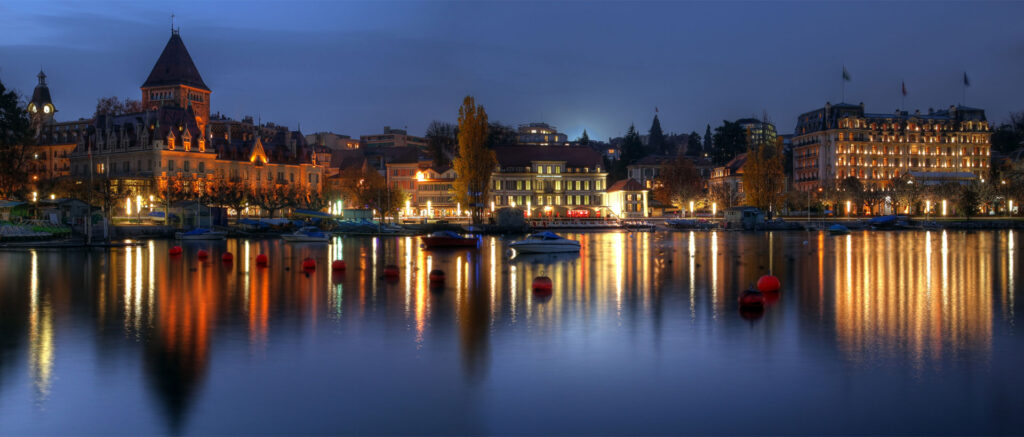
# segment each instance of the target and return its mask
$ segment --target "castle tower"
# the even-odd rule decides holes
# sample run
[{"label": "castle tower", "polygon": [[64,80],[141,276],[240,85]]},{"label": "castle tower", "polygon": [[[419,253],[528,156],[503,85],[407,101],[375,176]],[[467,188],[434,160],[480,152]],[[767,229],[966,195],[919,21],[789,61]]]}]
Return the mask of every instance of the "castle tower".
[{"label": "castle tower", "polygon": [[141,88],[143,107],[147,110],[153,110],[165,106],[184,108],[192,106],[200,132],[205,132],[210,112],[210,90],[203,81],[177,30],[173,30],[170,38],[147,79]]},{"label": "castle tower", "polygon": [[52,102],[46,79],[45,73],[41,70],[37,76],[39,82],[33,92],[32,98],[27,108],[33,125],[37,130],[42,126],[53,121],[56,110]]}]

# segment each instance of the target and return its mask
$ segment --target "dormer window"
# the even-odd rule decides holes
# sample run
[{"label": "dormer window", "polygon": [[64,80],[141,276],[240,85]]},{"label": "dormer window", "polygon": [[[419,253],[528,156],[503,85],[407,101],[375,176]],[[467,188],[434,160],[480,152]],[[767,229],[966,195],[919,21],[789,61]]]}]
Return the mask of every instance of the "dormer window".
[{"label": "dormer window", "polygon": [[174,150],[175,148],[175,139],[173,135],[174,134],[169,134],[166,140],[168,150]]},{"label": "dormer window", "polygon": [[198,141],[198,145],[200,153],[201,152],[205,152],[205,140],[202,138],[201,137]]}]

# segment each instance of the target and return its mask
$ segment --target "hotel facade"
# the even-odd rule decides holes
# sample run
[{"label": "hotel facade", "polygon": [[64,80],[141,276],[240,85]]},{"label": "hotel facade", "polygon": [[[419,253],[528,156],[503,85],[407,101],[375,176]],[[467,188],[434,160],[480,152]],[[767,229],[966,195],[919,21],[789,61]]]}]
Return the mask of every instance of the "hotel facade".
[{"label": "hotel facade", "polygon": [[901,111],[890,113],[866,113],[863,104],[855,105],[842,103],[834,105],[826,103],[825,107],[799,115],[793,138],[793,186],[799,191],[810,191],[852,176],[858,178],[867,190],[888,189],[894,179],[906,174],[947,174],[950,182],[958,182],[968,179],[984,180],[989,175],[991,129],[983,110],[960,106],[952,106],[943,110],[930,110],[926,113]]}]

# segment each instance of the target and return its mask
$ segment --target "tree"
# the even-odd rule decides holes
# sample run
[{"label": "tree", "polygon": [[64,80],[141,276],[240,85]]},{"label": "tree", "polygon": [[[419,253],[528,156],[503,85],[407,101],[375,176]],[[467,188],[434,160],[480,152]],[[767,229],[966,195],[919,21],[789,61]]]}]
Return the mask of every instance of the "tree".
[{"label": "tree", "polygon": [[666,154],[667,145],[665,139],[657,113],[653,119],[651,126],[648,133],[648,142],[647,153],[653,153]]},{"label": "tree", "polygon": [[249,191],[248,186],[245,182],[239,181],[234,181],[222,178],[218,178],[208,182],[206,185],[210,198],[211,204],[216,206],[235,211],[236,220],[242,218],[243,211],[249,201]]},{"label": "tree", "polygon": [[697,157],[702,154],[701,145],[701,136],[694,131],[689,134],[687,142],[685,156]]},{"label": "tree", "polygon": [[1024,140],[1024,112],[1009,114],[1009,120],[1003,123],[993,131],[991,138],[992,149],[1001,153],[1009,153],[1019,148]]},{"label": "tree", "polygon": [[959,213],[969,220],[971,216],[976,215],[978,212],[980,204],[980,183],[970,183],[960,187],[959,194],[956,199],[956,205]]},{"label": "tree", "polygon": [[834,180],[827,180],[821,184],[818,196],[823,205],[828,205],[834,213],[842,197],[842,193],[838,184]]},{"label": "tree", "polygon": [[120,115],[139,112],[143,111],[142,103],[140,101],[127,98],[120,100],[116,95],[98,99],[95,111],[95,116],[104,115]]},{"label": "tree", "polygon": [[719,204],[723,209],[732,207],[737,205],[740,203],[742,196],[737,185],[729,182],[712,183],[709,189],[709,196],[711,200]]},{"label": "tree", "polygon": [[846,202],[850,202],[853,207],[851,212],[856,213],[860,211],[861,203],[863,192],[863,186],[860,180],[852,175],[842,180],[839,185],[838,190]]},{"label": "tree", "polygon": [[705,155],[711,153],[713,146],[713,137],[711,131],[710,124],[707,124],[705,133],[703,139],[703,144],[702,151]]},{"label": "tree", "polygon": [[700,196],[703,190],[703,181],[690,158],[678,157],[663,170],[655,185],[654,198],[664,204],[670,204],[677,207],[681,210],[691,201]]},{"label": "tree", "polygon": [[427,144],[428,151],[435,166],[446,166],[450,162],[450,158],[455,154],[455,150],[457,143],[457,135],[458,131],[457,126],[450,123],[439,121],[433,121],[428,127],[425,135]]},{"label": "tree", "polygon": [[326,207],[329,203],[330,199],[326,191],[309,188],[300,191],[300,195],[298,198],[298,207],[313,211],[320,211]]},{"label": "tree", "polygon": [[589,146],[590,144],[590,139],[586,130],[585,128],[581,136],[577,141],[578,145],[583,146]]},{"label": "tree", "polygon": [[742,152],[747,148],[745,132],[738,123],[723,121],[723,124],[715,129],[715,133],[713,137],[714,145],[710,151],[711,159],[716,165],[722,165],[726,163]]},{"label": "tree", "polygon": [[635,126],[631,124],[623,140],[623,144],[621,148],[621,160],[627,165],[632,164],[644,156],[643,145],[639,134],[635,128]]},{"label": "tree", "polygon": [[768,212],[775,212],[783,202],[784,183],[785,179],[782,160],[783,156],[781,140],[777,140],[775,144],[765,142],[752,146],[747,153],[746,161],[743,167],[743,189],[745,196],[745,202]]},{"label": "tree", "polygon": [[[515,144],[517,140],[517,135],[515,130],[511,127],[495,122],[487,125],[485,147],[492,150],[494,147]],[[461,128],[461,121],[459,125]]]},{"label": "tree", "polygon": [[266,211],[269,218],[274,218],[275,212],[287,207],[293,202],[296,197],[294,192],[286,185],[270,185],[254,189],[252,193],[252,202],[261,208],[259,209]]},{"label": "tree", "polygon": [[487,148],[488,132],[488,118],[483,106],[476,104],[473,96],[466,96],[459,111],[458,134],[459,155],[454,161],[454,167],[456,178],[453,184],[453,194],[457,202],[467,205],[471,210],[474,223],[481,223],[481,212],[487,200],[490,186],[490,177],[497,164],[497,160],[493,151]]},{"label": "tree", "polygon": [[32,142],[31,122],[27,111],[20,107],[18,96],[13,90],[9,91],[0,82],[0,198],[9,198],[18,196],[23,193],[28,176],[28,148]]},{"label": "tree", "polygon": [[919,183],[915,183],[908,173],[904,173],[903,175],[892,180],[892,189],[890,192],[893,200],[894,208],[898,214],[906,211],[913,216],[917,208],[916,206],[920,201],[923,194],[923,186]]}]

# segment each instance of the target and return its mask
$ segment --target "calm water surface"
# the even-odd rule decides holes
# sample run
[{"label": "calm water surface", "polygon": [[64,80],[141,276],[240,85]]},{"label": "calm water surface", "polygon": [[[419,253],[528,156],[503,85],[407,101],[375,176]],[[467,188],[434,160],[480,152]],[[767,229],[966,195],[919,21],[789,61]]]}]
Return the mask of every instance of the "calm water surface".
[{"label": "calm water surface", "polygon": [[[350,433],[355,434],[957,434],[1024,433],[1024,338],[1016,325],[1020,322],[1020,233],[1008,232],[859,233],[838,237],[815,233],[613,233],[569,235],[582,241],[581,255],[508,258],[505,240],[487,237],[479,250],[425,251],[416,238],[337,238],[330,246],[288,245],[266,239],[187,244],[181,258],[166,257],[169,241],[110,251],[0,251],[0,434],[280,434]],[[769,270],[782,279],[783,293],[760,317],[738,312],[737,294]],[[528,285],[538,274],[552,277],[555,291],[548,299],[534,294]],[[444,289],[431,289],[426,276],[434,268],[447,273]],[[401,266],[398,280],[385,280],[381,272],[388,263]],[[307,255],[318,260],[316,272],[304,275],[299,265]],[[334,258],[347,260],[346,273],[333,275],[327,266]],[[270,255],[270,268],[256,268],[254,259],[261,251]],[[198,262],[198,249],[210,249],[212,261]],[[219,261],[224,250],[236,254],[233,264]]]}]

